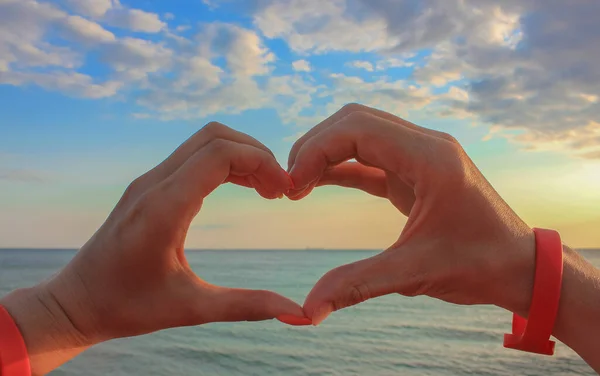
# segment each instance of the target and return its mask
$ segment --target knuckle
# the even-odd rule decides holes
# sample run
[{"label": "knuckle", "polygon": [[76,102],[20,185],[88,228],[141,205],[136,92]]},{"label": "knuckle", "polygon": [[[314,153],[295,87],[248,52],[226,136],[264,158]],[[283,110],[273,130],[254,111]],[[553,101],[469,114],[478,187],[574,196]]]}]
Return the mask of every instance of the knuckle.
[{"label": "knuckle", "polygon": [[135,203],[138,198],[142,195],[146,189],[145,176],[146,175],[142,175],[131,182],[125,189],[120,199],[115,208],[115,212],[121,212],[126,211],[129,207]]},{"label": "knuckle", "polygon": [[216,137],[222,134],[228,129],[228,127],[220,123],[215,121],[211,121],[203,127],[202,131],[210,136]]},{"label": "knuckle", "polygon": [[442,153],[447,156],[453,157],[453,159],[457,159],[462,157],[462,153],[464,152],[461,145],[457,142],[452,142],[448,140],[443,140],[439,142],[438,143],[438,147],[441,153]]},{"label": "knuckle", "polygon": [[347,264],[332,270],[324,276],[324,280],[328,280],[337,285],[336,291],[338,291],[332,302],[334,310],[338,310],[361,303],[373,297],[366,282],[356,276],[361,276],[361,272],[356,264]]},{"label": "knuckle", "polygon": [[121,227],[127,231],[140,226],[149,231],[148,227],[152,227],[158,229],[167,229],[168,222],[172,222],[167,217],[161,214],[161,206],[164,205],[164,194],[161,194],[160,190],[155,188],[141,195],[129,209],[121,222]]},{"label": "knuckle", "polygon": [[232,142],[222,139],[218,138],[214,138],[216,139],[212,139],[205,147],[205,150],[212,155],[215,154],[213,155],[221,156],[225,154],[230,150],[232,146]]},{"label": "knuckle", "polygon": [[446,132],[439,131],[435,131],[435,133],[439,138],[452,144],[459,145],[460,147],[460,143],[455,137],[450,134]]},{"label": "knuckle", "polygon": [[432,154],[433,161],[432,165],[437,167],[436,170],[438,176],[442,176],[450,178],[453,180],[460,180],[461,177],[464,177],[467,171],[466,164],[468,159],[464,150],[458,142],[452,142],[448,140],[437,140],[434,147],[432,147],[433,155]]},{"label": "knuckle", "polygon": [[349,285],[341,296],[333,301],[333,307],[336,311],[341,309],[359,304],[367,300],[371,297],[369,290],[366,284],[360,283]]},{"label": "knuckle", "polygon": [[446,140],[453,144],[460,145],[459,141],[453,136],[445,132],[441,132],[441,137]]},{"label": "knuckle", "polygon": [[372,115],[371,115],[367,112],[363,110],[357,110],[348,114],[347,116],[349,119],[359,121],[368,119],[372,118]]},{"label": "knuckle", "polygon": [[351,103],[353,102],[345,104],[340,111],[345,114],[349,114],[353,112],[364,111],[365,111],[366,106],[356,103]]},{"label": "knuckle", "polygon": [[137,196],[142,192],[144,183],[143,185],[144,176],[143,175],[133,180],[126,188],[123,194],[123,200],[128,201],[129,201]]},{"label": "knuckle", "polygon": [[339,122],[339,126],[342,126],[346,128],[362,128],[366,124],[373,121],[373,116],[369,113],[365,111],[354,111],[349,113],[344,117],[345,121]]}]

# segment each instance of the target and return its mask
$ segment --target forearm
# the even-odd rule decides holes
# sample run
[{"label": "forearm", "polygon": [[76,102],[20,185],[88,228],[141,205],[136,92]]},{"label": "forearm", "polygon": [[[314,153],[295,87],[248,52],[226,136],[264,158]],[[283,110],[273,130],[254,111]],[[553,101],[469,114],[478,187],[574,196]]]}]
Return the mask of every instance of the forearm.
[{"label": "forearm", "polygon": [[600,271],[588,262],[576,252],[565,246],[563,251],[564,265],[562,290],[556,324],[553,333],[555,337],[578,353],[596,372],[600,373]]},{"label": "forearm", "polygon": [[[563,246],[563,277],[558,311],[553,333],[556,338],[574,350],[596,371],[600,373],[600,271],[588,262],[576,252],[566,246]],[[535,255],[529,255],[518,262],[514,264],[506,274],[521,278],[511,278],[512,284],[506,284],[506,290],[501,291],[496,297],[496,305],[507,309],[523,317],[527,317],[532,296],[535,270]]]},{"label": "forearm", "polygon": [[58,367],[83,351],[88,347],[83,338],[73,326],[53,296],[47,292],[43,284],[32,288],[19,289],[0,299],[0,304],[4,306],[12,317],[19,329],[24,339],[28,352],[33,375],[43,375]]}]

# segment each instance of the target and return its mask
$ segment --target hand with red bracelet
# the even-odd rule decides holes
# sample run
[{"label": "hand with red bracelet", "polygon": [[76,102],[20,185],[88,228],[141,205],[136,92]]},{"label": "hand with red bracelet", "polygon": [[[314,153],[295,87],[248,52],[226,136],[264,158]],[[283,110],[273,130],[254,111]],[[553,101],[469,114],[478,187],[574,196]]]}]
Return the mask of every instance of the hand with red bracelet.
[{"label": "hand with red bracelet", "polygon": [[17,290],[0,301],[14,319],[24,337],[34,374],[43,374],[55,368],[89,346],[114,338],[139,335],[167,328],[223,321],[252,321],[278,318],[293,324],[310,324],[299,305],[273,292],[228,288],[211,285],[195,275],[186,261],[184,243],[191,221],[201,209],[204,198],[220,185],[229,182],[253,188],[262,196],[269,199],[280,197],[292,186],[288,175],[279,165],[269,149],[251,137],[215,123],[211,123],[195,134],[162,163],[137,179],[131,184],[104,224],[62,271],[46,282],[32,288]]},{"label": "hand with red bracelet", "polygon": [[[398,293],[407,296],[426,295],[457,304],[495,304],[526,318],[529,312],[535,269],[536,250],[534,233],[514,212],[490,185],[456,140],[447,134],[421,127],[385,112],[351,103],[316,126],[295,143],[289,157],[290,174],[296,187],[287,194],[293,200],[303,199],[315,186],[332,185],[355,188],[386,199],[408,218],[407,224],[399,232],[399,239],[383,252],[373,257],[331,270],[318,281],[305,301],[304,310],[314,324],[318,324],[334,311],[386,294]],[[600,272],[566,247],[564,254],[563,294],[553,334],[574,349],[596,369],[600,370],[600,357],[595,349],[600,348],[600,320],[590,318],[600,313]]]}]

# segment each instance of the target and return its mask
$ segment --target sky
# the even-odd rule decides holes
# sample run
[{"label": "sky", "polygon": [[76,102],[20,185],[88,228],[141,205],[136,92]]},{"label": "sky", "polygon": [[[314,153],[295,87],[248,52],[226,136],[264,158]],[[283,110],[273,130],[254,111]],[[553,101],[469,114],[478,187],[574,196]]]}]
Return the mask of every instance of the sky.
[{"label": "sky", "polygon": [[[358,102],[386,110],[420,125],[449,133],[456,137],[493,186],[530,226],[556,228],[565,242],[575,247],[600,247],[600,47],[600,3],[596,0],[423,0],[164,0],[0,0],[0,247],[80,248],[102,223],[130,181],[162,161],[175,148],[209,121],[218,121],[253,136],[272,149],[282,166],[295,139],[348,102]],[[210,196],[191,227],[186,246],[190,248],[333,248],[384,249],[396,240],[406,219],[387,202],[356,191],[330,187],[320,188],[299,203],[286,200],[265,201],[248,189],[226,185]]]}]

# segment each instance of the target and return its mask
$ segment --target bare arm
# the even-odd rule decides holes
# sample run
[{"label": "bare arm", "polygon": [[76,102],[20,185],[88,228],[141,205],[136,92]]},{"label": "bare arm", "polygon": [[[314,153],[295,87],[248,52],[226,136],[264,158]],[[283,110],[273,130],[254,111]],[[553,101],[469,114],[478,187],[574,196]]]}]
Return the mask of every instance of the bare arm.
[{"label": "bare arm", "polygon": [[576,252],[564,246],[564,261],[563,282],[558,315],[554,333],[555,337],[578,353],[596,372],[600,374],[600,270],[594,267]]},{"label": "bare arm", "polygon": [[201,208],[204,198],[220,185],[229,182],[255,188],[262,197],[271,199],[281,196],[291,185],[289,178],[268,149],[253,138],[218,124],[211,124],[194,135],[161,164],[132,183],[102,227],[81,249],[66,267],[50,280],[32,288],[17,290],[0,300],[16,322],[26,343],[34,376],[45,374],[91,346],[110,339],[144,334],[172,327],[196,325],[212,322],[266,320],[276,318],[289,323],[305,325],[310,323],[298,304],[274,292],[221,287],[209,284],[194,274],[187,262],[184,251],[184,242],[190,223]]},{"label": "bare arm", "polygon": [[[494,304],[527,318],[531,299],[535,268],[535,236],[532,229],[515,213],[491,186],[455,139],[448,134],[421,127],[383,111],[352,103],[313,128],[295,143],[289,157],[290,174],[297,188],[287,194],[293,200],[303,199],[315,186],[332,185],[355,188],[386,199],[408,218],[406,226],[399,230],[398,240],[383,252],[373,257],[333,269],[319,280],[305,301],[304,310],[314,323],[319,324],[332,312],[381,295],[399,293],[407,296],[426,295],[457,304]],[[559,310],[554,335],[581,355],[596,371],[600,370],[600,272],[573,251],[565,247],[564,254],[564,278]],[[356,159],[358,163],[346,161]]]}]

